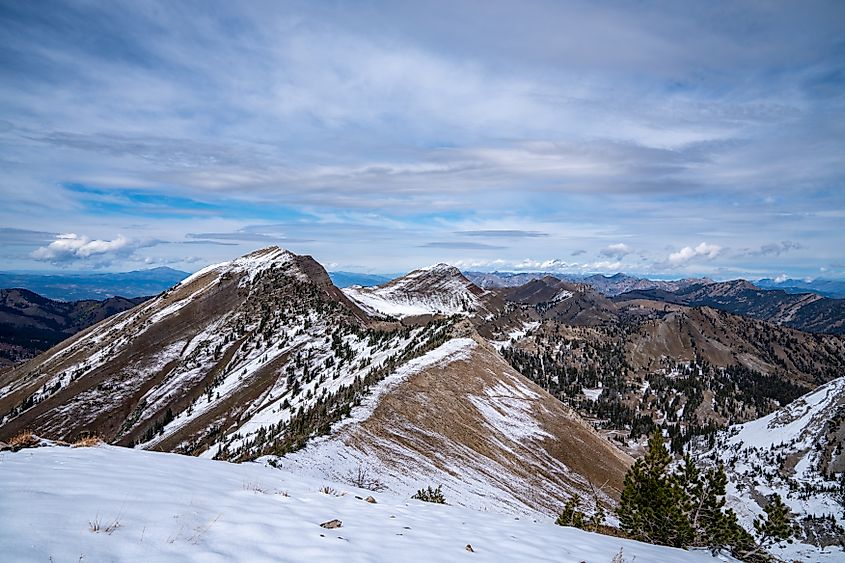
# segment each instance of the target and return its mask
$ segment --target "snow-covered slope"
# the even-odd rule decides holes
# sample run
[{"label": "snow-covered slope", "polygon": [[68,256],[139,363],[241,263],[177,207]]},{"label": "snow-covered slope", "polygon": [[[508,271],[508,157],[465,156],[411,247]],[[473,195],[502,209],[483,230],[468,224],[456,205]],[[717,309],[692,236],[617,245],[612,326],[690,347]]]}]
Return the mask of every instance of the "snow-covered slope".
[{"label": "snow-covered slope", "polygon": [[[375,493],[377,504],[364,501],[370,492],[322,480],[305,478],[257,464],[231,464],[169,454],[104,446],[92,448],[51,447],[0,453],[0,515],[0,550],[3,560],[19,563],[81,561],[207,562],[240,561],[252,563],[285,561],[320,562],[468,561],[609,562],[620,554],[624,561],[715,562],[707,552],[689,552],[559,527],[551,523],[478,512],[454,506],[435,505],[383,493]],[[339,528],[325,529],[320,524],[336,519],[343,523]],[[332,487],[334,494],[320,493],[322,487]]]},{"label": "snow-covered slope", "polygon": [[845,438],[845,378],[839,378],[828,383],[788,405],[762,418],[729,428],[718,434],[714,444],[700,445],[697,455],[703,460],[724,462],[729,480],[729,505],[733,507],[746,527],[750,528],[754,518],[762,513],[768,495],[778,493],[790,508],[801,527],[802,542],[828,547],[825,552],[803,545],[787,546],[778,553],[783,557],[795,557],[810,560],[845,560],[845,470],[845,454],[842,449]]},{"label": "snow-covered slope", "polygon": [[444,327],[435,325],[392,331],[369,329],[367,316],[332,285],[324,270],[314,260],[272,246],[230,262],[205,268],[151,301],[97,325],[30,362],[0,376],[0,439],[29,428],[51,438],[74,439],[81,433],[93,432],[110,442],[191,453],[225,450],[235,457],[270,448],[294,415],[330,402],[332,397],[372,376],[387,363],[414,356],[416,346],[423,346]]},{"label": "snow-covered slope", "polygon": [[485,307],[481,298],[486,292],[465,278],[458,269],[444,264],[438,264],[431,267],[414,271],[380,286],[368,287],[354,286],[343,289],[344,293],[366,311],[371,314],[400,318],[414,316],[440,314],[444,315],[461,314],[470,314],[481,310]]},{"label": "snow-covered slope", "polygon": [[484,339],[477,336],[454,338],[416,360],[411,361],[376,386],[373,393],[326,437],[313,441],[303,449],[277,460],[278,465],[305,475],[355,483],[363,473],[386,488],[409,496],[422,487],[442,485],[447,497],[459,505],[523,516],[556,515],[572,495],[583,498],[586,509],[592,513],[596,499],[607,510],[612,508],[621,491],[623,478],[632,460],[560,402],[513,370]]}]

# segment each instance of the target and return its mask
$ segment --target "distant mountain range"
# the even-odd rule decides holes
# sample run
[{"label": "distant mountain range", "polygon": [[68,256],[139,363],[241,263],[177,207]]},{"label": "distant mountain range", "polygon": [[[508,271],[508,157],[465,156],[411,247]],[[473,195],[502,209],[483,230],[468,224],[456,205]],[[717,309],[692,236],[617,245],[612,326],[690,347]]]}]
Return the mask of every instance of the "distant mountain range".
[{"label": "distant mountain range", "polygon": [[469,271],[463,273],[466,277],[484,289],[521,286],[529,282],[550,276],[560,280],[591,285],[595,290],[607,296],[615,296],[629,291],[647,289],[659,289],[667,291],[674,291],[691,285],[711,282],[712,280],[701,278],[674,280],[653,280],[620,273],[608,276],[602,274],[586,275],[543,272],[477,272]]},{"label": "distant mountain range", "polygon": [[73,301],[91,299],[100,300],[118,296],[129,298],[155,295],[174,285],[189,275],[185,272],[166,267],[160,267],[149,269],[117,273],[52,273],[46,274],[34,273],[0,272],[0,288],[23,288],[50,299],[62,301]]},{"label": "distant mountain range", "polygon": [[745,280],[731,280],[733,281],[690,285],[672,292],[659,289],[648,289],[627,292],[616,297],[620,301],[647,300],[697,307],[705,306],[810,332],[840,334],[845,333],[845,300],[827,298],[814,293],[791,294],[781,290],[772,290],[762,289]]},{"label": "distant mountain range", "polygon": [[112,297],[101,301],[93,300],[85,300],[69,302],[51,300],[24,289],[0,289],[0,368],[32,358],[60,342],[82,330],[119,312],[132,308],[147,299],[143,297],[128,299],[120,297]]},{"label": "distant mountain range", "polygon": [[328,273],[332,282],[336,287],[343,288],[354,286],[362,286],[367,287],[381,285],[402,274],[366,274],[340,271]]},{"label": "distant mountain range", "polygon": [[845,280],[830,280],[818,279],[810,281],[795,279],[789,279],[778,281],[766,278],[755,282],[756,286],[766,289],[775,289],[784,291],[787,293],[801,293],[812,292],[826,297],[835,298],[845,298]]}]

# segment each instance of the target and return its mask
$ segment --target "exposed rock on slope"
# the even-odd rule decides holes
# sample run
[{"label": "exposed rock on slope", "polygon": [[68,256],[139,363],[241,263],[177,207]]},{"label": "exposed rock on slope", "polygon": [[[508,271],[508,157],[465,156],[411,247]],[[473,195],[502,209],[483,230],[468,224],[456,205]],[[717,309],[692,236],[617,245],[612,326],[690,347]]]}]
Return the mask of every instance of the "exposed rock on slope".
[{"label": "exposed rock on slope", "polygon": [[616,322],[618,318],[617,306],[611,301],[586,284],[575,284],[563,281],[551,276],[547,276],[518,287],[497,290],[506,301],[517,304],[532,312],[530,317],[536,320],[552,320],[569,325],[580,326],[591,326]]},{"label": "exposed rock on slope", "polygon": [[506,358],[516,369],[591,420],[604,431],[627,443],[647,435],[655,425],[666,425],[675,450],[695,434],[709,433],[726,424],[744,422],[770,413],[817,386],[839,376],[845,368],[845,339],[838,335],[811,334],[707,307],[697,308],[642,299],[620,301],[602,308],[600,295],[596,305],[582,309],[579,316],[558,314],[579,296],[575,286],[567,286],[574,294],[559,301],[553,277],[503,291],[508,300],[505,313],[481,324],[478,331],[500,345]]},{"label": "exposed rock on slope", "polygon": [[228,263],[204,269],[155,299],[104,322],[68,340],[38,358],[0,375],[0,435],[7,436],[27,427],[52,438],[74,438],[85,431],[100,434],[109,442],[192,452],[205,450],[213,443],[226,440],[256,415],[277,423],[318,402],[315,389],[327,394],[350,384],[369,370],[365,365],[350,365],[356,351],[380,349],[371,359],[392,354],[410,341],[410,333],[385,336],[377,342],[368,340],[367,317],[331,284],[324,270],[310,258],[299,256],[271,247]]},{"label": "exposed rock on slope", "polygon": [[453,339],[389,376],[361,407],[352,411],[352,420],[341,423],[330,437],[313,442],[304,449],[277,461],[281,466],[307,474],[354,483],[362,474],[394,491],[410,495],[427,485],[442,485],[449,502],[481,509],[505,509],[517,513],[556,515],[567,498],[574,494],[588,497],[587,504],[593,503],[592,492],[603,506],[611,505],[621,492],[622,481],[631,459],[602,437],[570,409],[512,369],[486,342],[477,337]]}]

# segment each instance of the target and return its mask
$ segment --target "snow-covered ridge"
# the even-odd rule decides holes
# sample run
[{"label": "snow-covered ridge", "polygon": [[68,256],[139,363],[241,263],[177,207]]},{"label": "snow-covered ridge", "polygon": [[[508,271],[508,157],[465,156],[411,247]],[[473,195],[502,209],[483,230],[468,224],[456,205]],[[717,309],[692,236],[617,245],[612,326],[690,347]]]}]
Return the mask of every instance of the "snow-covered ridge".
[{"label": "snow-covered ridge", "polygon": [[[435,562],[458,561],[609,562],[620,553],[625,561],[716,562],[707,552],[690,552],[559,527],[549,521],[537,522],[452,506],[434,505],[390,494],[367,491],[319,479],[310,479],[256,464],[230,464],[177,455],[103,446],[92,448],[45,447],[13,453],[0,452],[0,510],[15,517],[4,519],[0,534],[4,560],[23,563],[50,561],[226,561],[245,562],[296,561],[369,562],[418,561]],[[326,529],[319,525],[334,519],[341,520],[340,528]],[[324,486],[336,490],[338,496],[319,492]],[[375,504],[363,500],[371,494],[378,500]]]},{"label": "snow-covered ridge", "polygon": [[447,341],[433,350],[404,364],[370,390],[370,394],[363,400],[361,405],[353,409],[349,417],[341,421],[332,427],[332,434],[347,425],[365,420],[370,416],[383,395],[399,385],[412,375],[430,367],[467,359],[471,350],[478,344],[470,338],[454,338]]},{"label": "snow-covered ridge", "polygon": [[[755,517],[762,514],[766,496],[778,493],[791,510],[797,522],[802,525],[803,541],[825,544],[832,540],[835,545],[845,534],[845,502],[840,489],[845,465],[842,449],[842,425],[845,418],[845,378],[839,378],[821,386],[790,404],[760,419],[731,427],[719,433],[712,447],[700,448],[697,455],[708,461],[718,460],[725,465],[728,478],[728,503],[737,513],[743,525],[749,529]],[[778,555],[788,560],[842,561],[845,556],[845,550],[834,545],[822,551],[805,543],[797,543],[777,551]],[[820,517],[832,517],[832,521],[823,521]]]},{"label": "snow-covered ridge", "polygon": [[248,273],[250,282],[261,272],[272,267],[286,266],[291,270],[290,274],[303,280],[307,277],[297,268],[289,268],[294,264],[296,255],[285,249],[275,246],[271,246],[253,252],[231,261],[215,264],[203,268],[182,281],[177,286],[188,286],[213,271],[221,274],[225,272],[236,273]]},{"label": "snow-covered ridge", "polygon": [[417,270],[380,286],[370,287],[354,286],[343,289],[344,293],[369,314],[378,316],[385,315],[399,318],[411,316],[438,314],[450,315],[455,314],[470,314],[479,310],[482,306],[479,296],[484,292],[465,278],[457,268],[444,264],[438,264],[427,268]]}]

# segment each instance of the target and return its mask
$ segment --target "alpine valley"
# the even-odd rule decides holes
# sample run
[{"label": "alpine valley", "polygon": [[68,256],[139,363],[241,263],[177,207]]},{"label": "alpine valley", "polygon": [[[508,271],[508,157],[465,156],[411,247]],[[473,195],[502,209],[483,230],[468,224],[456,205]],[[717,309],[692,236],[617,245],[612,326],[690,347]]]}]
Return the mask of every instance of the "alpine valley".
[{"label": "alpine valley", "polygon": [[[300,520],[309,502],[320,515],[344,511],[359,524],[343,524],[354,560],[372,553],[354,542],[381,540],[392,555],[425,545],[445,561],[475,555],[484,560],[609,560],[674,561],[713,560],[709,551],[652,546],[619,537],[615,514],[629,470],[656,429],[662,433],[673,455],[687,454],[702,467],[725,466],[728,505],[750,532],[774,491],[781,495],[798,527],[796,540],[769,548],[776,557],[814,561],[845,558],[845,342],[840,300],[697,279],[649,286],[627,280],[612,291],[600,280],[564,280],[551,275],[518,277],[490,274],[479,286],[455,268],[441,263],[371,287],[336,287],[323,267],[312,258],[271,246],[195,273],[152,299],[137,302],[73,335],[38,356],[0,371],[0,439],[13,445],[30,432],[39,448],[28,459],[10,451],[0,454],[0,505],[13,510],[44,494],[59,495],[65,515],[94,506],[75,507],[72,491],[52,485],[49,467],[63,467],[73,479],[98,479],[90,468],[101,467],[108,487],[156,486],[152,475],[171,475],[205,505],[201,473],[215,474],[213,488],[230,509],[204,508],[173,540],[214,553],[207,531],[220,519],[219,528],[236,531],[243,512],[271,510],[268,488],[287,488],[282,501]],[[462,535],[414,536],[411,529],[428,519],[474,530],[472,544],[453,553],[442,543]],[[588,532],[549,525],[573,497],[586,515],[605,514],[606,521]],[[520,534],[559,548],[550,554],[514,537],[497,548],[490,536],[507,535],[512,520],[520,518]],[[304,552],[316,559],[336,559],[344,554],[314,535]],[[108,556],[107,543],[75,542],[71,525],[55,531],[77,549]],[[429,487],[454,507],[423,507],[407,499]],[[374,513],[385,521],[399,514],[407,526],[378,540]],[[86,452],[59,445],[94,436],[109,444]],[[121,494],[92,491],[90,497],[118,513]],[[387,505],[364,514],[360,499],[371,494]],[[238,552],[222,546],[219,557],[261,559],[261,553]],[[158,489],[156,507],[170,502],[172,483]],[[284,516],[273,524],[298,534],[296,520]],[[240,479],[250,496],[234,494],[230,485]],[[19,491],[25,475],[33,475],[30,493]],[[117,545],[125,529],[102,540]],[[228,462],[191,460],[173,453]],[[48,540],[39,555],[51,556]]]}]

